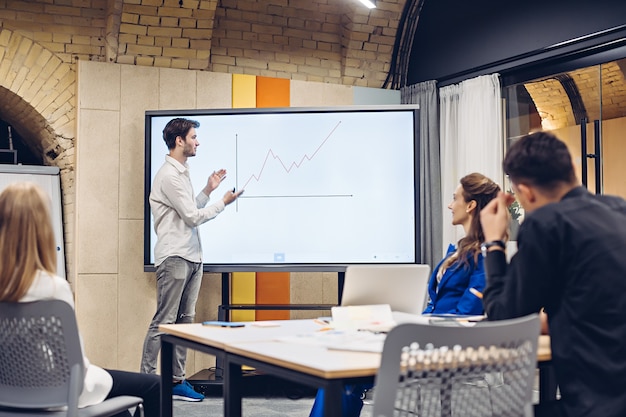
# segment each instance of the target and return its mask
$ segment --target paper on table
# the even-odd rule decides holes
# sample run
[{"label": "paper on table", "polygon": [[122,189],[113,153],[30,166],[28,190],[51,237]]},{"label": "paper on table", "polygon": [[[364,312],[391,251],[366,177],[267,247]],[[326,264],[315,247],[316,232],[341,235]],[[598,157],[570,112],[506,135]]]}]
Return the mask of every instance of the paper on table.
[{"label": "paper on table", "polygon": [[342,307],[332,307],[332,324],[335,329],[370,329],[371,326],[382,326],[386,328],[394,327],[395,323],[389,304],[382,304],[380,305],[346,306]]},{"label": "paper on table", "polygon": [[298,335],[281,337],[275,340],[288,343],[308,344],[306,345],[320,346],[335,350],[344,350],[368,352],[382,352],[382,349],[386,335],[382,334],[365,331],[349,330],[327,330],[329,331],[307,333]]},{"label": "paper on table", "polygon": [[280,327],[280,323],[271,321],[256,321],[257,322],[253,322],[251,325],[255,327]]},{"label": "paper on table", "polygon": [[359,331],[357,336],[351,336],[340,343],[331,344],[326,347],[330,350],[335,350],[354,351],[363,352],[382,353],[386,334],[382,333],[375,333],[367,331]]}]

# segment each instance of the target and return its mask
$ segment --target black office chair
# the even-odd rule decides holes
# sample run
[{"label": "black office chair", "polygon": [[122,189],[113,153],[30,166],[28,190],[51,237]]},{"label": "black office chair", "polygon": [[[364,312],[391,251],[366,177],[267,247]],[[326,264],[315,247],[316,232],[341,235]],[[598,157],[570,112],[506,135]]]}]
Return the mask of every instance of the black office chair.
[{"label": "black office chair", "polygon": [[376,417],[406,416],[435,417],[447,416],[480,417],[532,416],[532,391],[536,366],[537,345],[540,332],[539,317],[535,314],[521,318],[499,321],[478,323],[471,327],[429,324],[401,324],[390,331],[385,341],[380,367],[376,379],[373,413]]},{"label": "black office chair", "polygon": [[74,310],[67,303],[57,300],[44,300],[26,303],[0,302],[0,417],[62,417],[107,417],[135,407],[139,407],[140,415],[143,416],[142,398],[129,396],[121,396],[109,399],[99,404],[79,409],[78,399],[83,387],[85,369]]}]

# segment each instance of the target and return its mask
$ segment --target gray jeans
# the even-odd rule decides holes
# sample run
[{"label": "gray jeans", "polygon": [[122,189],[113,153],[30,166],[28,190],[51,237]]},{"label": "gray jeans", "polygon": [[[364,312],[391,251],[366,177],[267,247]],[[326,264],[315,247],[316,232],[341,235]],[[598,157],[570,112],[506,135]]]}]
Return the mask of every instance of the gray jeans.
[{"label": "gray jeans", "polygon": [[[157,309],[148,330],[144,343],[141,367],[141,372],[152,374],[156,373],[157,359],[161,347],[160,338],[162,333],[158,329],[159,324],[190,323],[194,321],[196,304],[202,279],[202,264],[191,262],[179,257],[168,257],[156,268],[157,286]],[[183,380],[185,376],[186,347],[175,346],[173,362],[173,374],[174,380]]]}]

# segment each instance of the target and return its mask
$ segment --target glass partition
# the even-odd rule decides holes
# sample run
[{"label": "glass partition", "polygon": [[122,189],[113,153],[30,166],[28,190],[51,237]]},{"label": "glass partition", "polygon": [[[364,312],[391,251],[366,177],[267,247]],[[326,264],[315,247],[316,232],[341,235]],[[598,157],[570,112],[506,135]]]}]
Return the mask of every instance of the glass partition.
[{"label": "glass partition", "polygon": [[578,178],[593,192],[619,195],[626,198],[626,167],[620,160],[626,153],[626,140],[623,133],[626,129],[626,58],[601,64],[547,76],[504,87],[503,94],[506,104],[506,150],[518,137],[538,129],[548,130],[567,143],[575,162]]}]

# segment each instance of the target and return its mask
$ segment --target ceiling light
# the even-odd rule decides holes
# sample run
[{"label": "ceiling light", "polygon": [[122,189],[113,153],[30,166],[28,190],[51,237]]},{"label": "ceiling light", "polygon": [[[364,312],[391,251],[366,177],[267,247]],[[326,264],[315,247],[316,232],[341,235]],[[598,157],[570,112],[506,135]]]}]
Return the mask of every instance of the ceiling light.
[{"label": "ceiling light", "polygon": [[372,2],[374,1],[366,0],[360,0],[360,2],[368,8],[371,9],[376,8],[376,5]]}]

